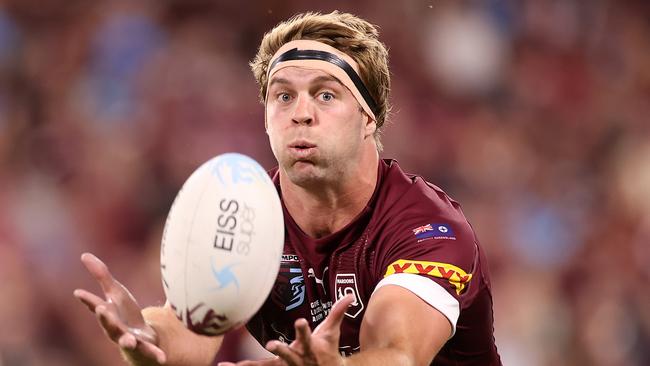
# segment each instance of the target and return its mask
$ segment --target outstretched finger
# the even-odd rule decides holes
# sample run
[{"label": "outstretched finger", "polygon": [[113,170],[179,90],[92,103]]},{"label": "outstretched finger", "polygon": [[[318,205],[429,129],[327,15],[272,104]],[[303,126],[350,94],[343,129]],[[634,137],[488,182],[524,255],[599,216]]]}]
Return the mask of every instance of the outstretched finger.
[{"label": "outstretched finger", "polygon": [[308,323],[306,319],[302,318],[296,320],[294,325],[296,333],[296,338],[295,342],[298,346],[301,351],[305,354],[311,354],[311,330]]},{"label": "outstretched finger", "polygon": [[81,289],[76,289],[73,293],[74,297],[81,301],[85,305],[86,305],[91,312],[95,312],[95,308],[105,302],[105,300],[85,290]]},{"label": "outstretched finger", "polygon": [[127,353],[136,352],[145,357],[151,359],[155,359],[160,364],[164,364],[166,361],[166,355],[163,350],[158,347],[154,344],[145,340],[137,338],[135,333],[127,332],[120,336],[117,342],[120,347]]},{"label": "outstretched finger", "polygon": [[165,364],[166,360],[166,355],[164,351],[155,345],[151,343],[144,341],[138,341],[137,346],[137,350],[143,355],[148,358],[155,359],[160,365]]},{"label": "outstretched finger", "polygon": [[90,253],[82,253],[81,260],[89,272],[95,279],[99,284],[105,294],[109,293],[114,288],[115,284],[115,280],[108,269],[107,265],[94,255]]},{"label": "outstretched finger", "polygon": [[110,311],[103,305],[98,305],[95,310],[96,315],[102,327],[105,331],[111,340],[118,342],[120,337],[128,331],[128,327],[118,318],[114,312]]},{"label": "outstretched finger", "polygon": [[266,359],[254,361],[249,360],[241,361],[236,363],[230,362],[220,362],[216,365],[221,366],[288,366],[285,362],[278,358],[272,359]]},{"label": "outstretched finger", "polygon": [[271,341],[266,344],[266,349],[279,357],[284,361],[290,366],[296,366],[301,364],[301,356],[294,350],[285,344],[281,342],[277,341]]},{"label": "outstretched finger", "polygon": [[134,350],[138,345],[138,341],[136,337],[132,334],[130,333],[126,333],[119,337],[117,344],[123,349],[128,351],[129,350]]},{"label": "outstretched finger", "polygon": [[355,295],[349,294],[337,301],[333,306],[329,314],[323,322],[317,327],[315,331],[327,331],[336,329],[336,330],[340,329],[341,324],[343,320],[345,314],[348,308],[353,302],[355,299]]}]

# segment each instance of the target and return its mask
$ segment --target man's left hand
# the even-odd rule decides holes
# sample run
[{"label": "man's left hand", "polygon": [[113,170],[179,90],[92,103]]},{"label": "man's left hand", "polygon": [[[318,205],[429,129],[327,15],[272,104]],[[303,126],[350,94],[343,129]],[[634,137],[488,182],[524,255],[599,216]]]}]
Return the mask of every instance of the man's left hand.
[{"label": "man's left hand", "polygon": [[347,309],[354,300],[354,295],[347,295],[335,303],[326,319],[312,332],[306,319],[302,318],[297,320],[294,325],[296,338],[290,345],[277,341],[269,341],[265,347],[279,358],[257,361],[244,361],[236,364],[228,363],[220,363],[219,366],[230,366],[234,365],[241,366],[344,366],[345,362],[339,351],[340,327]]}]

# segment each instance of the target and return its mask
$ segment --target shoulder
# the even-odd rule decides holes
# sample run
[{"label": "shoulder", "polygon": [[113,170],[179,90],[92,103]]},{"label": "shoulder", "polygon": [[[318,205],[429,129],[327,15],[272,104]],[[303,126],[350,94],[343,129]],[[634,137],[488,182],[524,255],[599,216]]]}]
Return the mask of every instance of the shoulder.
[{"label": "shoulder", "polygon": [[474,298],[476,290],[468,291],[474,282],[472,279],[479,268],[478,241],[471,226],[463,213],[459,204],[438,187],[428,182],[420,176],[404,173],[394,161],[387,161],[386,170],[371,223],[371,229],[375,234],[371,240],[375,246],[375,256],[372,269],[377,281],[376,289],[389,285],[400,286],[410,291],[439,311],[450,321],[454,333],[461,309],[461,302],[466,304]]},{"label": "shoulder", "polygon": [[395,160],[385,160],[381,163],[385,166],[378,199],[386,206],[398,205],[427,209],[436,208],[443,211],[460,209],[460,205],[440,188],[432,183],[427,181],[420,175],[404,172]]},{"label": "shoulder", "polygon": [[374,209],[374,220],[379,224],[397,229],[401,228],[418,235],[417,229],[422,226],[438,224],[434,229],[439,229],[443,232],[447,229],[451,230],[457,235],[469,235],[474,239],[473,231],[466,218],[459,203],[453,199],[439,187],[427,181],[421,176],[404,172],[395,160],[384,160],[385,170]]},{"label": "shoulder", "polygon": [[473,229],[464,214],[459,203],[454,200],[441,189],[420,176],[403,172],[395,160],[384,161],[386,169],[376,204],[371,225],[374,231],[378,233],[376,237],[377,253],[382,257],[384,270],[392,268],[393,263],[403,261],[430,261],[447,263],[468,273],[472,269],[477,249],[477,239]]}]

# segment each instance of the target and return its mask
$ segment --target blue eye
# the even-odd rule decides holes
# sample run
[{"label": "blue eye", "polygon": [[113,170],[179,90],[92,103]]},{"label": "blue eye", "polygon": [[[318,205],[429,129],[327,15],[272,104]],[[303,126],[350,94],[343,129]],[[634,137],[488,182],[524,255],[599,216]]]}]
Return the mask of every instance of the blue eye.
[{"label": "blue eye", "polygon": [[328,101],[332,101],[330,100],[334,99],[334,95],[332,93],[328,92],[324,92],[320,94],[322,95],[321,96],[322,100],[327,102]]},{"label": "blue eye", "polygon": [[278,99],[282,102],[289,102],[291,100],[291,96],[287,93],[281,93],[280,95],[279,93]]}]

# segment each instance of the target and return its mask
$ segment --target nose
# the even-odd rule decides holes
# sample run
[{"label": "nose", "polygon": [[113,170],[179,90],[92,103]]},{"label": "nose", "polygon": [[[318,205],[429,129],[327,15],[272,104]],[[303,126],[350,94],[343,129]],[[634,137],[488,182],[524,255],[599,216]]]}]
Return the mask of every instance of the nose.
[{"label": "nose", "polygon": [[313,109],[309,97],[303,95],[299,95],[295,103],[295,107],[293,111],[292,121],[297,124],[303,124],[310,125],[313,121]]}]

